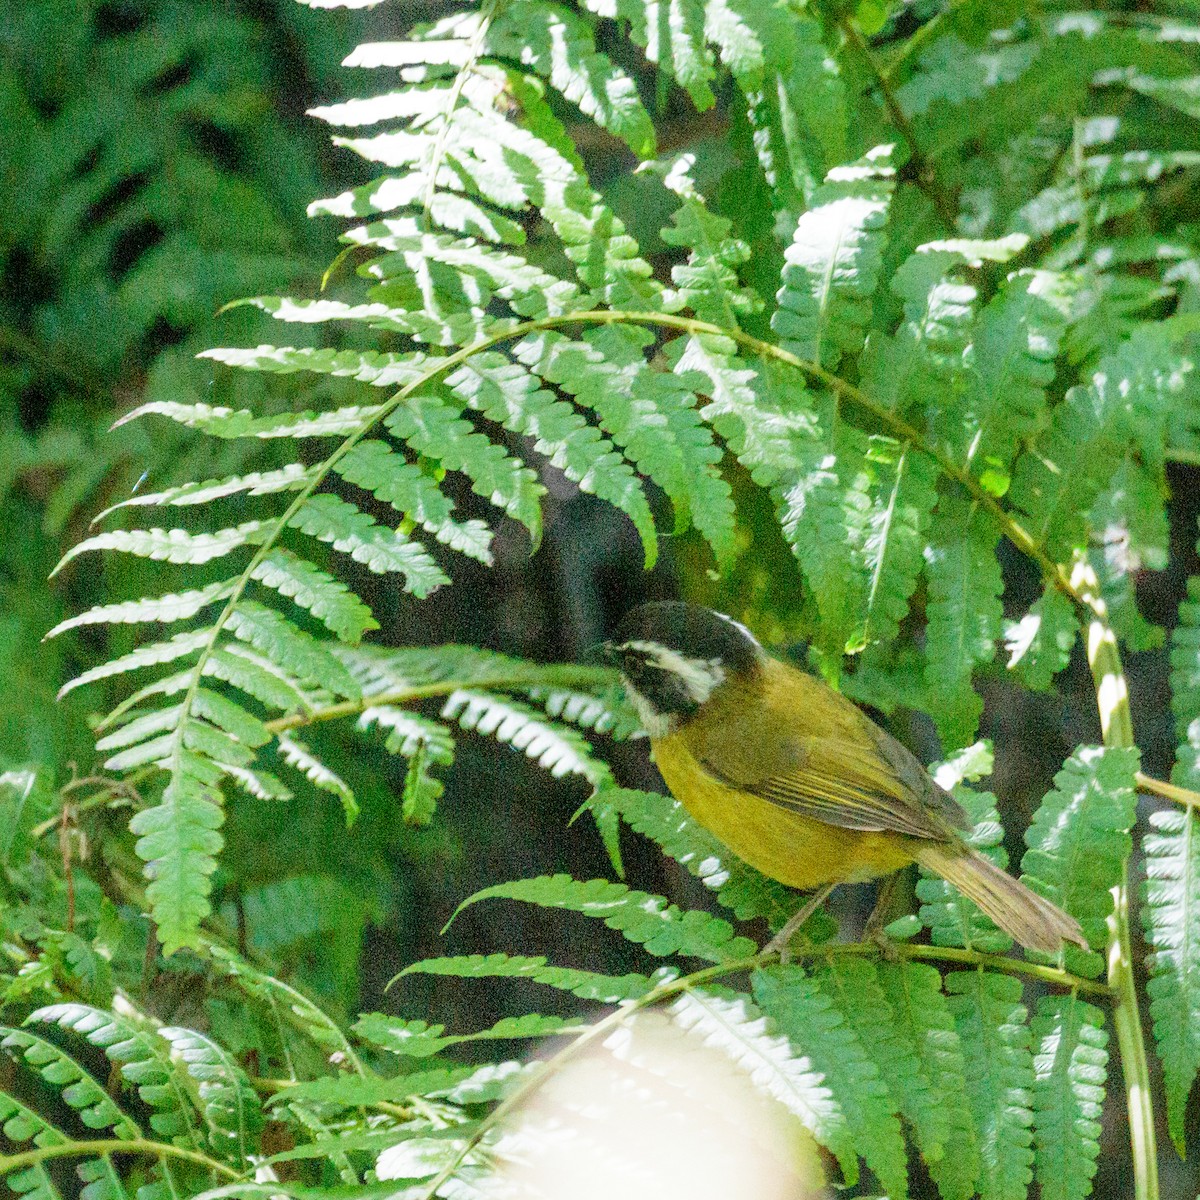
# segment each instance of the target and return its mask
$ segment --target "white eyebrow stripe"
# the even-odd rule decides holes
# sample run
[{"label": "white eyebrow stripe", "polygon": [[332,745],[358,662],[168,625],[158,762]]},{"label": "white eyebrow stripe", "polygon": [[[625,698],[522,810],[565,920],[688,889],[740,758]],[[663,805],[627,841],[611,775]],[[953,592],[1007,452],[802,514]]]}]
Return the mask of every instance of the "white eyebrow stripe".
[{"label": "white eyebrow stripe", "polygon": [[726,670],[717,660],[706,660],[688,657],[658,643],[644,640],[632,640],[622,644],[627,648],[646,654],[658,668],[676,675],[682,680],[693,702],[699,705],[705,703],[714,691],[726,679]]}]

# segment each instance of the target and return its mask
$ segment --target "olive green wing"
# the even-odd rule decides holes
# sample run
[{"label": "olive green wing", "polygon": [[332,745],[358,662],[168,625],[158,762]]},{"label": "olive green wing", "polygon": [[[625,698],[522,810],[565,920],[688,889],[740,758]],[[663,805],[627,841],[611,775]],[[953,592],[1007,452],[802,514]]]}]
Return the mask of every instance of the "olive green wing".
[{"label": "olive green wing", "polygon": [[710,745],[696,756],[705,770],[726,785],[750,793],[803,816],[840,827],[864,831],[890,831],[918,838],[946,840],[955,830],[969,826],[965,813],[949,794],[939,787],[906,748],[860,713],[860,721],[831,735],[793,737],[777,743],[767,754],[752,744],[723,748]]}]

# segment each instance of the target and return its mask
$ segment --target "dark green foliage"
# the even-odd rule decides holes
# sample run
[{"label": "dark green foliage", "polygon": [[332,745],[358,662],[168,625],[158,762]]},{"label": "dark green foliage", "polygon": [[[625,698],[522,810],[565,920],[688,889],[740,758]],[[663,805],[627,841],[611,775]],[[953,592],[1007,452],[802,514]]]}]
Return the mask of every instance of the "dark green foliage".
[{"label": "dark green foliage", "polygon": [[[1149,1003],[1171,1135],[1182,1153],[1200,1053],[1200,861],[1191,811],[1156,811],[1137,829],[1137,763],[1119,651],[1153,648],[1164,634],[1137,612],[1137,581],[1170,561],[1169,493],[1200,451],[1195,359],[1199,240],[1192,220],[1200,37],[1187,12],[1070,12],[1013,3],[778,4],[731,0],[545,0],[453,6],[413,29],[401,4],[344,60],[380,81],[366,86],[341,70],[336,17],[263,6],[32,3],[14,16],[0,64],[0,108],[8,134],[0,376],[6,559],[0,723],[8,760],[0,777],[4,1177],[18,1196],[175,1200],[197,1195],[466,1197],[511,1150],[496,1123],[577,1053],[656,1004],[683,1040],[703,1042],[828,1149],[845,1182],[903,1199],[927,1171],[944,1200],[1086,1197],[1099,1160],[1109,1004],[1136,1142],[1154,1135],[1130,933],[1130,864],[1142,850]],[[394,647],[391,627],[443,629],[414,605],[531,550],[568,567],[576,490],[617,512],[648,567],[664,558],[687,592],[747,621],[772,648],[808,642],[816,670],[915,731],[928,719],[951,758],[937,776],[969,811],[972,844],[1001,864],[1013,775],[998,774],[999,799],[960,786],[984,773],[980,717],[1007,710],[1015,686],[1049,692],[1086,635],[1106,745],[1075,747],[1026,830],[1025,881],[1079,918],[1092,950],[1007,958],[1012,942],[944,880],[919,880],[920,912],[888,927],[913,943],[840,945],[828,913],[814,913],[781,965],[756,935],[781,927],[802,900],[737,860],[666,796],[619,788],[605,748],[639,731],[608,670],[519,660],[473,646]],[[491,819],[486,794],[443,836],[438,806],[467,800],[454,760],[476,736],[504,744],[573,786],[619,872],[622,821],[703,884],[724,917],[653,884],[557,874],[455,887],[464,865],[491,867],[486,838],[529,851],[528,829]],[[472,891],[557,912],[569,952],[493,942],[494,952],[437,954],[401,971],[398,987],[435,985],[413,1017],[355,1011],[363,937]],[[1191,592],[1171,639],[1178,787],[1200,784],[1200,594]],[[346,154],[324,200],[311,148],[259,89],[303,91],[312,79],[323,93],[380,90],[315,108]],[[539,984],[544,1011],[436,1018],[484,980]],[[334,263],[326,226],[298,222],[310,213],[349,219]],[[1155,1196],[1145,1141],[1131,1170],[1138,1196]],[[502,751],[495,796],[524,786]],[[308,0],[310,8],[369,8],[370,0]]]}]

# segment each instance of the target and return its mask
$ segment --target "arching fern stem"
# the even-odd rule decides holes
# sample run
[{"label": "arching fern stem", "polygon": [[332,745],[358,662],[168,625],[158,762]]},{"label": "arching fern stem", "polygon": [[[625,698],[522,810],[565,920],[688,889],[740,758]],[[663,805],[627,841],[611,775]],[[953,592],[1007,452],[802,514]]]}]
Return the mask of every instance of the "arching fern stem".
[{"label": "arching fern stem", "polygon": [[125,1139],[98,1139],[66,1142],[34,1149],[10,1155],[0,1155],[0,1174],[6,1175],[49,1160],[68,1157],[110,1156],[131,1154],[180,1159],[197,1165],[234,1181],[241,1181],[246,1177],[233,1168],[198,1151],[144,1138]]},{"label": "arching fern stem", "polygon": [[[1079,609],[1088,627],[1088,651],[1095,681],[1105,744],[1116,747],[1135,746],[1122,663],[1103,602],[1083,563],[1072,574],[1049,557],[1034,539],[977,480],[938,450],[928,445],[915,427],[839,377],[779,347],[740,331],[668,313],[614,310],[588,310],[522,322],[430,363],[429,367],[379,407],[373,419],[351,435],[318,467],[310,481],[282,514],[237,581],[198,658],[180,712],[180,732],[187,723],[207,662],[254,573],[281,533],[338,462],[379,423],[417,391],[479,353],[539,331],[569,325],[640,324],[674,329],[691,334],[721,336],[803,372],[867,413],[899,439],[918,447],[935,459],[940,469],[993,515],[1006,538],[1037,565],[1045,577]],[[1149,1071],[1133,973],[1127,880],[1114,889],[1114,911],[1109,920],[1109,984],[1115,991],[1114,1018],[1122,1060],[1131,1133],[1136,1200],[1158,1200],[1156,1148]]]}]

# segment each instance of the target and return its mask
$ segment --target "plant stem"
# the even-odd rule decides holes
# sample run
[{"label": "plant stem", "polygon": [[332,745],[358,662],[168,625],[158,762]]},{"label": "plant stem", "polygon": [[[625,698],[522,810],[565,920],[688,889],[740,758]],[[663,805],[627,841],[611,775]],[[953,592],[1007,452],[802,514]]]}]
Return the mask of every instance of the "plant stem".
[{"label": "plant stem", "polygon": [[126,1139],[101,1139],[66,1142],[9,1155],[0,1156],[0,1174],[5,1175],[52,1159],[100,1155],[145,1154],[163,1158],[174,1158],[194,1163],[234,1181],[242,1181],[243,1175],[232,1168],[200,1152],[144,1138]]},{"label": "plant stem", "polygon": [[[1113,889],[1113,910],[1108,919],[1108,981],[1114,992],[1113,1015],[1125,1085],[1133,1166],[1135,1200],[1157,1200],[1159,1193],[1155,1120],[1147,1053],[1137,991],[1130,929],[1129,863],[1123,863],[1120,881]],[[1107,620],[1106,609],[1094,571],[1083,557],[1077,562],[1073,580],[1095,614],[1087,630],[1088,657],[1095,685],[1103,738],[1107,746],[1131,748],[1135,746],[1128,692],[1116,640]]]},{"label": "plant stem", "polygon": [[1139,790],[1156,795],[1188,807],[1200,807],[1200,792],[1149,776],[1139,771],[1135,776],[1135,781]]},{"label": "plant stem", "polygon": [[948,232],[952,234],[956,231],[956,207],[943,187],[933,165],[922,151],[913,126],[895,94],[888,72],[881,67],[872,49],[850,18],[843,18],[838,24],[848,42],[853,45],[874,76],[891,120],[908,147],[918,186],[923,190],[932,202]]},{"label": "plant stem", "polygon": [[[292,714],[264,723],[272,734],[278,734],[300,726],[358,715],[372,708],[410,703],[418,700],[447,695],[466,687],[486,687],[504,690],[532,686],[539,682],[531,679],[528,673],[515,673],[509,676],[500,675],[471,682],[461,680],[447,680],[377,693],[357,699],[336,703],[304,713]],[[583,685],[592,686],[598,682],[601,674],[595,668],[579,668],[579,680]],[[564,680],[568,673],[563,671]]]}]

